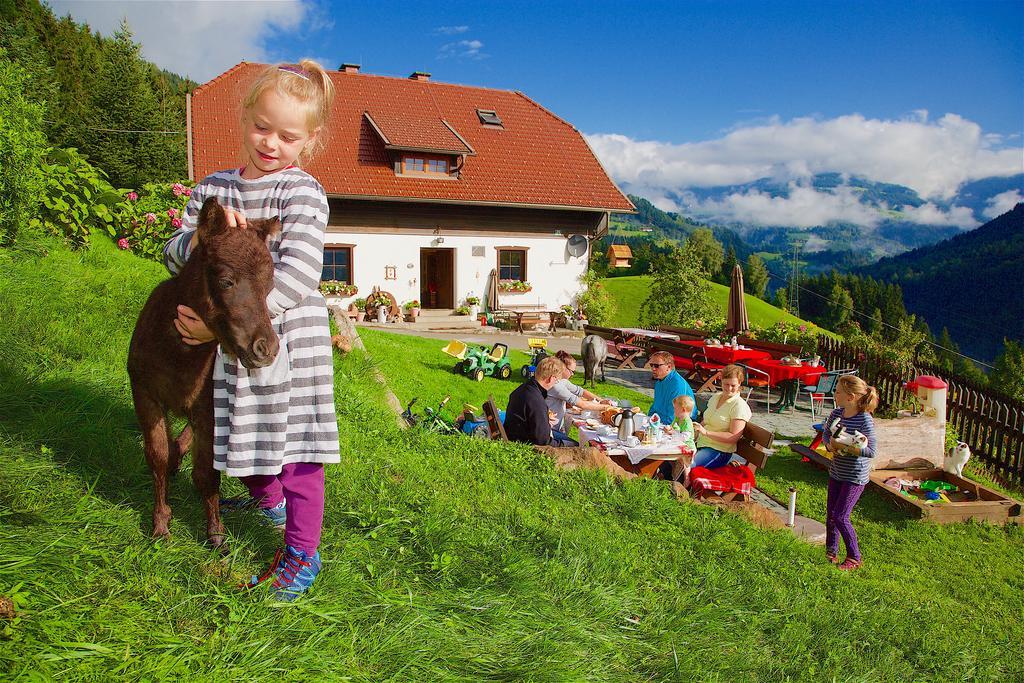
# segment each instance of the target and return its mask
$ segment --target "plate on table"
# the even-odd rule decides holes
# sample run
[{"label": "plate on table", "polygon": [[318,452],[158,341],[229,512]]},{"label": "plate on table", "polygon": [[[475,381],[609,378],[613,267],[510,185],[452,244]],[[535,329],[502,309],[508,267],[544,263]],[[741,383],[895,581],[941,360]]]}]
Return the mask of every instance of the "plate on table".
[{"label": "plate on table", "polygon": [[594,428],[598,427],[601,423],[599,419],[591,418],[586,419],[586,423],[588,427]]}]

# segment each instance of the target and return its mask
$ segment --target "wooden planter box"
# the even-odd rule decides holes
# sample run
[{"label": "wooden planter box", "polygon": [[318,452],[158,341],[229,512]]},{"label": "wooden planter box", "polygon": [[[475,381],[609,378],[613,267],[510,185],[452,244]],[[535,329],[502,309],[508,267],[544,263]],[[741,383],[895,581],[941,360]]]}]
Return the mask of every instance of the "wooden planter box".
[{"label": "wooden planter box", "polygon": [[[1010,522],[1024,522],[1020,503],[980,484],[954,475],[937,468],[903,468],[872,470],[869,483],[885,497],[918,518],[942,524],[966,521],[970,519],[998,524]],[[924,480],[945,481],[958,487],[958,493],[945,493],[951,502],[926,503],[923,497],[909,492],[905,495],[884,485],[885,479]],[[830,463],[829,459],[818,452],[800,444],[790,444],[790,449],[807,458],[812,464],[827,469]]]},{"label": "wooden planter box", "polygon": [[[1001,524],[1024,521],[1021,516],[1021,504],[993,490],[940,469],[890,469],[886,470],[873,470],[870,475],[870,483],[885,496],[909,511],[916,517],[941,524],[971,520]],[[910,492],[902,493],[884,485],[884,481],[892,477],[907,480],[924,480],[944,481],[957,486],[959,490],[954,493],[945,493],[951,502],[927,503],[921,495]]]}]

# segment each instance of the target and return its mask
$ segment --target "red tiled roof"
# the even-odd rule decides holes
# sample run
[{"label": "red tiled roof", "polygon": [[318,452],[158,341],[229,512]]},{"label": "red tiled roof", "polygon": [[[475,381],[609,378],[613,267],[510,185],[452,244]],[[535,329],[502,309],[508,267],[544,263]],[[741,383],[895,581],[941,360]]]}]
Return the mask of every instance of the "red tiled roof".
[{"label": "red tiled roof", "polygon": [[445,152],[453,154],[471,154],[475,151],[467,146],[454,130],[440,118],[416,118],[390,112],[365,112],[364,116],[368,118],[370,123],[383,138],[387,149]]},{"label": "red tiled roof", "polygon": [[[607,174],[581,134],[575,128],[519,92],[354,73],[330,72],[337,93],[328,129],[327,148],[307,167],[330,195],[347,197],[568,207],[632,212],[634,207]],[[264,65],[243,62],[195,90],[191,99],[192,168],[195,179],[242,163],[239,122],[239,104],[249,84]],[[477,155],[468,157],[458,180],[396,176],[384,143],[365,116],[368,111],[388,139],[393,135],[405,146],[419,147],[418,142],[462,149],[461,137]],[[503,127],[482,125],[477,109],[494,110],[501,118]],[[454,136],[442,120],[459,134]]]}]

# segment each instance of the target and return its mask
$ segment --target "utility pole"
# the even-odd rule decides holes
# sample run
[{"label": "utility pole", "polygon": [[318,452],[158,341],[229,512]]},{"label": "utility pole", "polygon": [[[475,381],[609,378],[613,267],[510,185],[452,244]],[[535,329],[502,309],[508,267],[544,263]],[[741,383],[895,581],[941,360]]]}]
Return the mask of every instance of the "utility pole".
[{"label": "utility pole", "polygon": [[799,303],[800,265],[800,253],[802,249],[802,243],[798,241],[794,241],[791,262],[790,272],[787,284],[787,306],[789,313],[800,318]]}]

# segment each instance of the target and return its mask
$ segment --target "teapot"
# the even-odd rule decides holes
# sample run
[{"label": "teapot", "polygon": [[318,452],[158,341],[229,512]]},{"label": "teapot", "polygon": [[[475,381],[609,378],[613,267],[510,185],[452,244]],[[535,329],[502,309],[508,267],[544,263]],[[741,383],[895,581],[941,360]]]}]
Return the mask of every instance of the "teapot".
[{"label": "teapot", "polygon": [[613,419],[613,425],[618,427],[618,437],[620,441],[625,441],[634,434],[635,426],[634,415],[637,411],[631,407],[626,407]]}]

